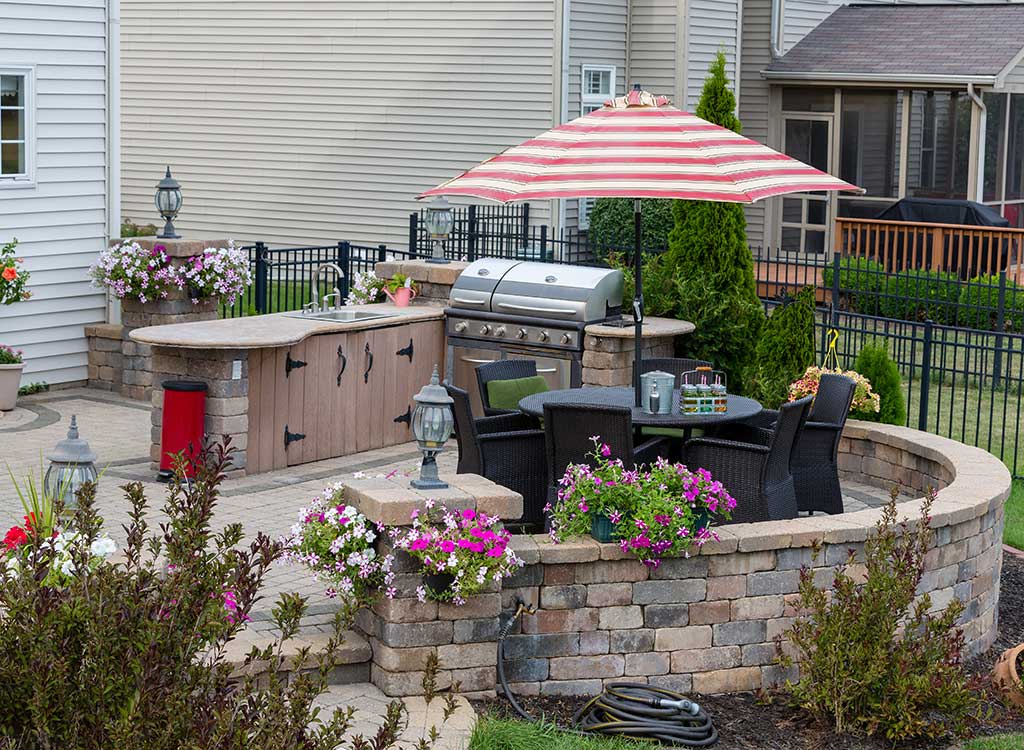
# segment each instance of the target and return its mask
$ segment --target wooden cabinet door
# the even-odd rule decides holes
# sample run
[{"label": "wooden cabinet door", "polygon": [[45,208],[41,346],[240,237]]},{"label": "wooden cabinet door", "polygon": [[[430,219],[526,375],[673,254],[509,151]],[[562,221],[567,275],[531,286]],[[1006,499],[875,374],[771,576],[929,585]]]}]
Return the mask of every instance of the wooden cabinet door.
[{"label": "wooden cabinet door", "polygon": [[365,354],[359,347],[362,340],[359,333],[346,334],[342,333],[323,337],[327,351],[321,353],[331,362],[325,373],[328,393],[323,409],[327,424],[327,451],[324,457],[344,456],[357,452],[357,432],[359,428],[357,414],[363,393],[360,387],[362,383],[362,364]]},{"label": "wooden cabinet door", "polygon": [[277,410],[284,411],[283,420],[285,425],[280,434],[280,439],[285,447],[286,463],[290,467],[310,460],[307,456],[314,441],[308,433],[306,392],[308,382],[312,390],[315,379],[311,371],[309,361],[309,339],[284,349],[284,360],[278,381],[285,392],[285,396],[278,399]]},{"label": "wooden cabinet door", "polygon": [[416,407],[413,397],[429,381],[435,364],[443,371],[443,328],[435,321],[417,323],[392,329],[391,354],[387,371],[386,402],[389,406],[391,418],[385,422],[385,445],[394,445],[414,440],[411,428],[411,416]]}]

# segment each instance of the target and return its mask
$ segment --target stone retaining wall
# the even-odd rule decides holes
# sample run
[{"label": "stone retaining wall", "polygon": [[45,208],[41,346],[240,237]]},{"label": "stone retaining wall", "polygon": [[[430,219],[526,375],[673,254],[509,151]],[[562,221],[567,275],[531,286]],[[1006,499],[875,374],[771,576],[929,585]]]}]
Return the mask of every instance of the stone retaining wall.
[{"label": "stone retaining wall", "polygon": [[[487,693],[495,688],[495,651],[499,613],[511,610],[519,598],[539,608],[507,639],[507,674],[514,691],[524,694],[592,694],[609,682],[625,679],[703,693],[748,691],[794,676],[773,665],[776,637],[784,634],[793,621],[800,566],[812,564],[811,544],[819,540],[825,544],[813,572],[822,586],[830,581],[833,566],[846,558],[849,549],[861,554],[865,540],[882,513],[876,508],[847,514],[728,526],[720,529],[720,541],[707,544],[691,559],[671,559],[652,572],[614,545],[584,539],[556,545],[544,536],[515,536],[514,546],[527,564],[514,578],[458,607],[418,602],[414,594],[420,580],[411,561],[399,559],[398,598],[378,605],[358,620],[373,648],[372,681],[392,696],[418,693],[424,660],[435,647],[440,660],[442,684],[459,681],[463,691]],[[995,640],[1004,502],[1010,490],[1010,476],[1003,464],[984,451],[906,428],[850,422],[841,447],[846,473],[884,485],[899,482],[912,489],[938,488],[938,496],[931,514],[937,545],[929,552],[920,592],[929,592],[937,609],[957,597],[967,605],[961,621],[969,654],[985,651]],[[901,506],[909,520],[916,520],[920,503],[908,500]]]}]

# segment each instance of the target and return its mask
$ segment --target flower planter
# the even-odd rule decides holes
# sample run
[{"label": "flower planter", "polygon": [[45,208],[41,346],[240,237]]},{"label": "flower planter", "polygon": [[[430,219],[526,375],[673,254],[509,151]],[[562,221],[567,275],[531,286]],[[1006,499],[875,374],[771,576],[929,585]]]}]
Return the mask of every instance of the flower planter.
[{"label": "flower planter", "polygon": [[615,526],[607,516],[603,514],[597,514],[592,518],[591,531],[591,536],[597,541],[603,543],[609,543],[615,541]]},{"label": "flower planter", "polygon": [[435,598],[442,598],[449,592],[455,580],[453,575],[446,573],[432,573],[423,575],[423,579],[424,585],[430,597]]},{"label": "flower planter", "polygon": [[17,399],[24,363],[0,365],[0,411],[14,410]]},{"label": "flower planter", "polygon": [[1024,663],[1024,643],[1013,648],[1005,650],[997,661],[993,669],[992,678],[993,684],[1003,695],[1006,699],[1020,708],[1024,708],[1024,686],[1021,671],[1018,667],[1018,663]]}]

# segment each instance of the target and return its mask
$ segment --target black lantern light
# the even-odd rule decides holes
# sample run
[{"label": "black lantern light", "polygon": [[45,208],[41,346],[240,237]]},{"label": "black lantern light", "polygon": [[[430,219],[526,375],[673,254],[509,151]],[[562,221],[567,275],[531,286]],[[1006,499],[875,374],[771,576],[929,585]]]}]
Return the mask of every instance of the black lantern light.
[{"label": "black lantern light", "polygon": [[452,208],[445,197],[441,196],[431,202],[427,210],[426,224],[432,243],[432,256],[426,261],[432,263],[449,263],[449,260],[444,257],[443,244],[451,232],[454,226],[454,217]]},{"label": "black lantern light", "polygon": [[444,387],[440,385],[438,368],[435,364],[430,383],[424,386],[414,398],[417,404],[412,416],[411,427],[423,456],[419,478],[411,481],[411,487],[418,489],[446,489],[449,485],[439,479],[436,461],[436,457],[452,433],[454,422],[452,407],[453,401]]},{"label": "black lantern light", "polygon": [[181,237],[176,233],[172,222],[177,215],[182,204],[182,197],[180,185],[172,176],[168,165],[165,176],[157,185],[157,190],[155,196],[155,206],[166,221],[163,232],[157,236],[162,239],[176,239]]},{"label": "black lantern light", "polygon": [[92,451],[87,441],[80,439],[75,415],[73,415],[66,439],[59,441],[53,451],[45,457],[51,462],[44,477],[43,486],[46,496],[54,500],[61,499],[66,509],[75,508],[78,490],[87,482],[96,482],[98,475],[95,463],[97,456]]}]

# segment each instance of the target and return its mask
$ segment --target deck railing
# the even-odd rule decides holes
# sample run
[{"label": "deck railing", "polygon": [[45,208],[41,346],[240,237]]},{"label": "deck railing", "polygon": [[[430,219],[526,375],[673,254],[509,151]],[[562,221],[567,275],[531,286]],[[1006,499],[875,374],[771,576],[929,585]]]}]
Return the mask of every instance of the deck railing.
[{"label": "deck railing", "polygon": [[921,269],[954,273],[965,280],[984,274],[994,276],[1005,270],[1009,280],[1018,283],[1024,282],[1024,269],[1021,264],[1024,241],[1024,229],[1020,229],[846,218],[837,218],[834,249],[843,255],[866,257],[881,263],[891,272]]}]

